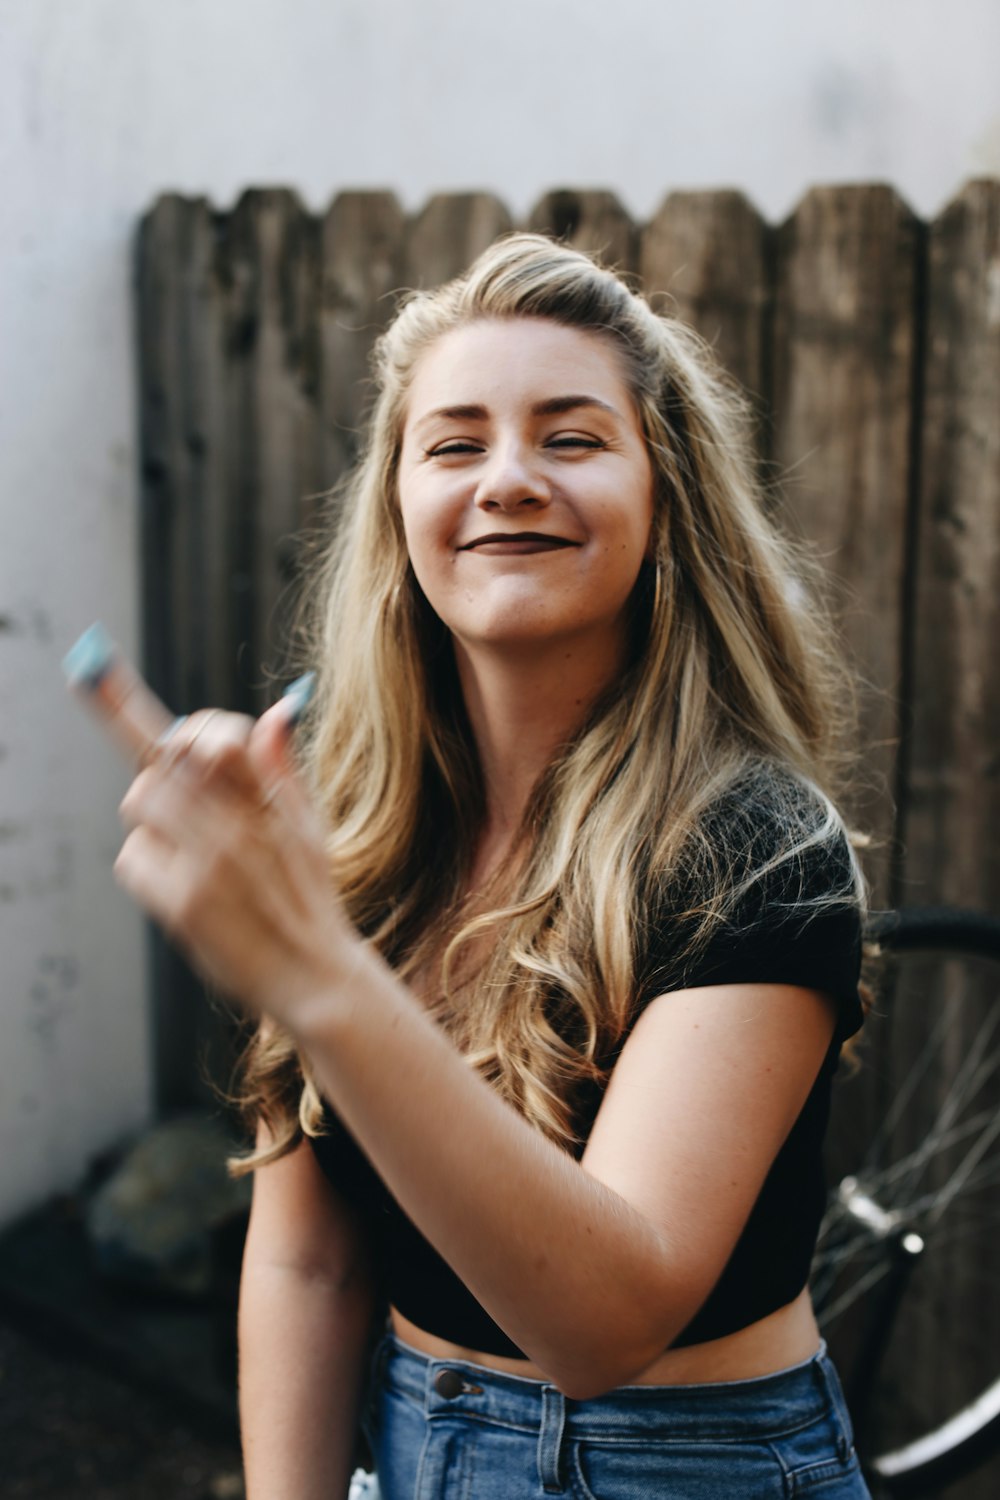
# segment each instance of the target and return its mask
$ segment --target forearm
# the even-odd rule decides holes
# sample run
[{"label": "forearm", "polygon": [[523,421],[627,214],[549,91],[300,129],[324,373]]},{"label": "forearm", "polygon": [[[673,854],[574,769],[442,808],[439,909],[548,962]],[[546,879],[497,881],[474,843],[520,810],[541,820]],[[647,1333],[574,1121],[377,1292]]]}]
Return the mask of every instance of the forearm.
[{"label": "forearm", "polygon": [[345,991],[321,997],[297,1032],[319,1081],[403,1208],[517,1345],[569,1393],[586,1394],[629,1379],[649,1362],[690,1317],[689,1288],[670,1282],[671,1248],[643,1215],[535,1130],[478,1077],[375,955],[365,958]]},{"label": "forearm", "polygon": [[[472,1070],[382,961],[359,940],[331,887],[329,857],[322,828],[297,778],[268,767],[229,716],[211,713],[180,732],[135,780],[121,808],[131,830],[115,867],[120,882],[171,932],[212,982],[290,1030],[313,1075],[402,1206],[500,1326],[568,1395],[588,1395],[637,1375],[684,1328],[722,1273],[784,1140],[799,1116],[829,1051],[835,1016],[825,991],[779,982],[724,983],[660,995],[644,1006],[622,1047],[580,1164],[540,1135]],[[356,1237],[333,1198],[322,1208],[321,1174],[303,1153],[288,1183],[309,1221],[300,1233],[280,1173],[265,1196],[260,1243],[287,1247],[299,1269],[350,1262]],[[255,1415],[262,1398],[255,1371],[247,1397]]]},{"label": "forearm", "polygon": [[370,1295],[320,1276],[308,1276],[294,1269],[266,1265],[245,1268],[241,1283],[239,1317],[239,1396],[241,1429],[248,1500],[345,1500],[352,1468],[372,1307]]}]

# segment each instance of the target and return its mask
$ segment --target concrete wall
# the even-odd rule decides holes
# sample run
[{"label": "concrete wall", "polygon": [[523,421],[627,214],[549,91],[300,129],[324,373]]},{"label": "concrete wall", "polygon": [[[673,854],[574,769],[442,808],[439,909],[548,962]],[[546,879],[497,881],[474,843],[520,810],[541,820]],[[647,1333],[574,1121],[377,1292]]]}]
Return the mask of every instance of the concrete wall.
[{"label": "concrete wall", "polygon": [[317,210],[345,186],[390,186],[413,208],[435,189],[493,188],[519,213],[550,186],[613,186],[635,215],[649,215],[669,188],[739,185],[776,218],[814,181],[881,178],[895,183],[916,209],[930,215],[968,173],[1000,170],[1000,9],[993,0],[701,0],[695,7],[631,0],[511,0],[501,5],[412,0],[0,0],[0,535],[0,1222],[75,1182],[93,1155],[150,1117],[148,1004],[142,926],[110,880],[124,772],[61,691],[59,657],[81,629],[98,616],[134,652],[137,626],[134,379],[130,292],[130,244],[138,215],[165,188],[204,194],[227,206],[247,184],[291,184]]}]

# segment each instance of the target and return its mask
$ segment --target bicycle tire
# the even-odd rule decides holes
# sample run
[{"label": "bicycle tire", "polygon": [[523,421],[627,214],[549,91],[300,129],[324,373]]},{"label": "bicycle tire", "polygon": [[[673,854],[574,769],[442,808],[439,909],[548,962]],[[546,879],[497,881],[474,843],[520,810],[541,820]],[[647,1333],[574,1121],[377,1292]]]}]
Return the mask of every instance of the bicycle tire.
[{"label": "bicycle tire", "polygon": [[940,1483],[952,1483],[972,1472],[1000,1448],[1000,1377],[969,1405],[937,1428],[897,1450],[891,1450],[872,1459],[868,1466],[887,1493],[896,1496],[919,1496]]},{"label": "bicycle tire", "polygon": [[[950,1332],[963,1321],[947,1309],[962,1304],[966,1289],[947,1285],[947,1265],[963,1235],[980,1234],[986,1243],[992,1217],[1000,1225],[1000,1059],[1000,920],[981,913],[942,908],[919,908],[873,915],[867,934],[888,956],[896,974],[895,992],[881,1018],[897,1023],[904,1039],[916,1029],[899,1013],[921,999],[920,978],[938,1011],[910,1075],[894,1083],[883,1120],[859,1166],[836,1185],[821,1233],[815,1262],[814,1289],[821,1326],[836,1350],[838,1318],[854,1316],[862,1360],[859,1389],[875,1383],[875,1364],[888,1349],[884,1379],[898,1407],[906,1404],[905,1350],[916,1320],[939,1319]],[[984,1374],[977,1367],[976,1381],[944,1415],[921,1408],[915,1414],[916,1427],[903,1437],[879,1412],[876,1394],[858,1425],[863,1461],[874,1491],[887,1496],[934,1495],[1000,1452],[1000,1379],[995,1368]],[[867,1322],[859,1335],[856,1308],[867,1298]],[[942,1361],[942,1384],[959,1383]],[[888,1324],[899,1305],[900,1315],[889,1340]],[[880,1297],[884,1303],[883,1327],[877,1323]],[[962,1055],[947,1061],[946,1054],[962,1046]]]}]

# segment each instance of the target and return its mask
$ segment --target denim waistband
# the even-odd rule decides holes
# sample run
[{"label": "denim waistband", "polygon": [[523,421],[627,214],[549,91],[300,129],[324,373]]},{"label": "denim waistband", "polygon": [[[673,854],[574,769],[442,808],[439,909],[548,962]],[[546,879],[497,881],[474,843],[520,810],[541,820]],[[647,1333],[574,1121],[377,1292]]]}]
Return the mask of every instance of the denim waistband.
[{"label": "denim waistband", "polygon": [[586,1441],[612,1440],[627,1432],[631,1438],[740,1440],[773,1438],[808,1426],[833,1408],[847,1422],[839,1380],[822,1344],[813,1358],[764,1377],[693,1385],[639,1385],[619,1387],[595,1399],[579,1401],[564,1397],[555,1385],[502,1373],[464,1361],[434,1359],[409,1347],[389,1332],[378,1349],[377,1369],[380,1380],[419,1406],[428,1418],[464,1415],[534,1432],[549,1426],[558,1409],[558,1425],[567,1435]]}]

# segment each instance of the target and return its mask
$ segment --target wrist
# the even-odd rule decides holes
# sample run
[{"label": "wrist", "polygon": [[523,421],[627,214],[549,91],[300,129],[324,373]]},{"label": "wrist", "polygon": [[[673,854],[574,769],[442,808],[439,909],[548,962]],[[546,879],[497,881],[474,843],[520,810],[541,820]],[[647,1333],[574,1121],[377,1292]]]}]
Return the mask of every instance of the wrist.
[{"label": "wrist", "polygon": [[324,964],[312,968],[298,979],[291,990],[285,985],[280,1006],[280,1019],[300,1047],[307,1050],[313,1045],[332,1041],[340,1030],[351,1027],[362,996],[370,986],[378,956],[363,939],[354,937],[338,947],[337,954]]}]

